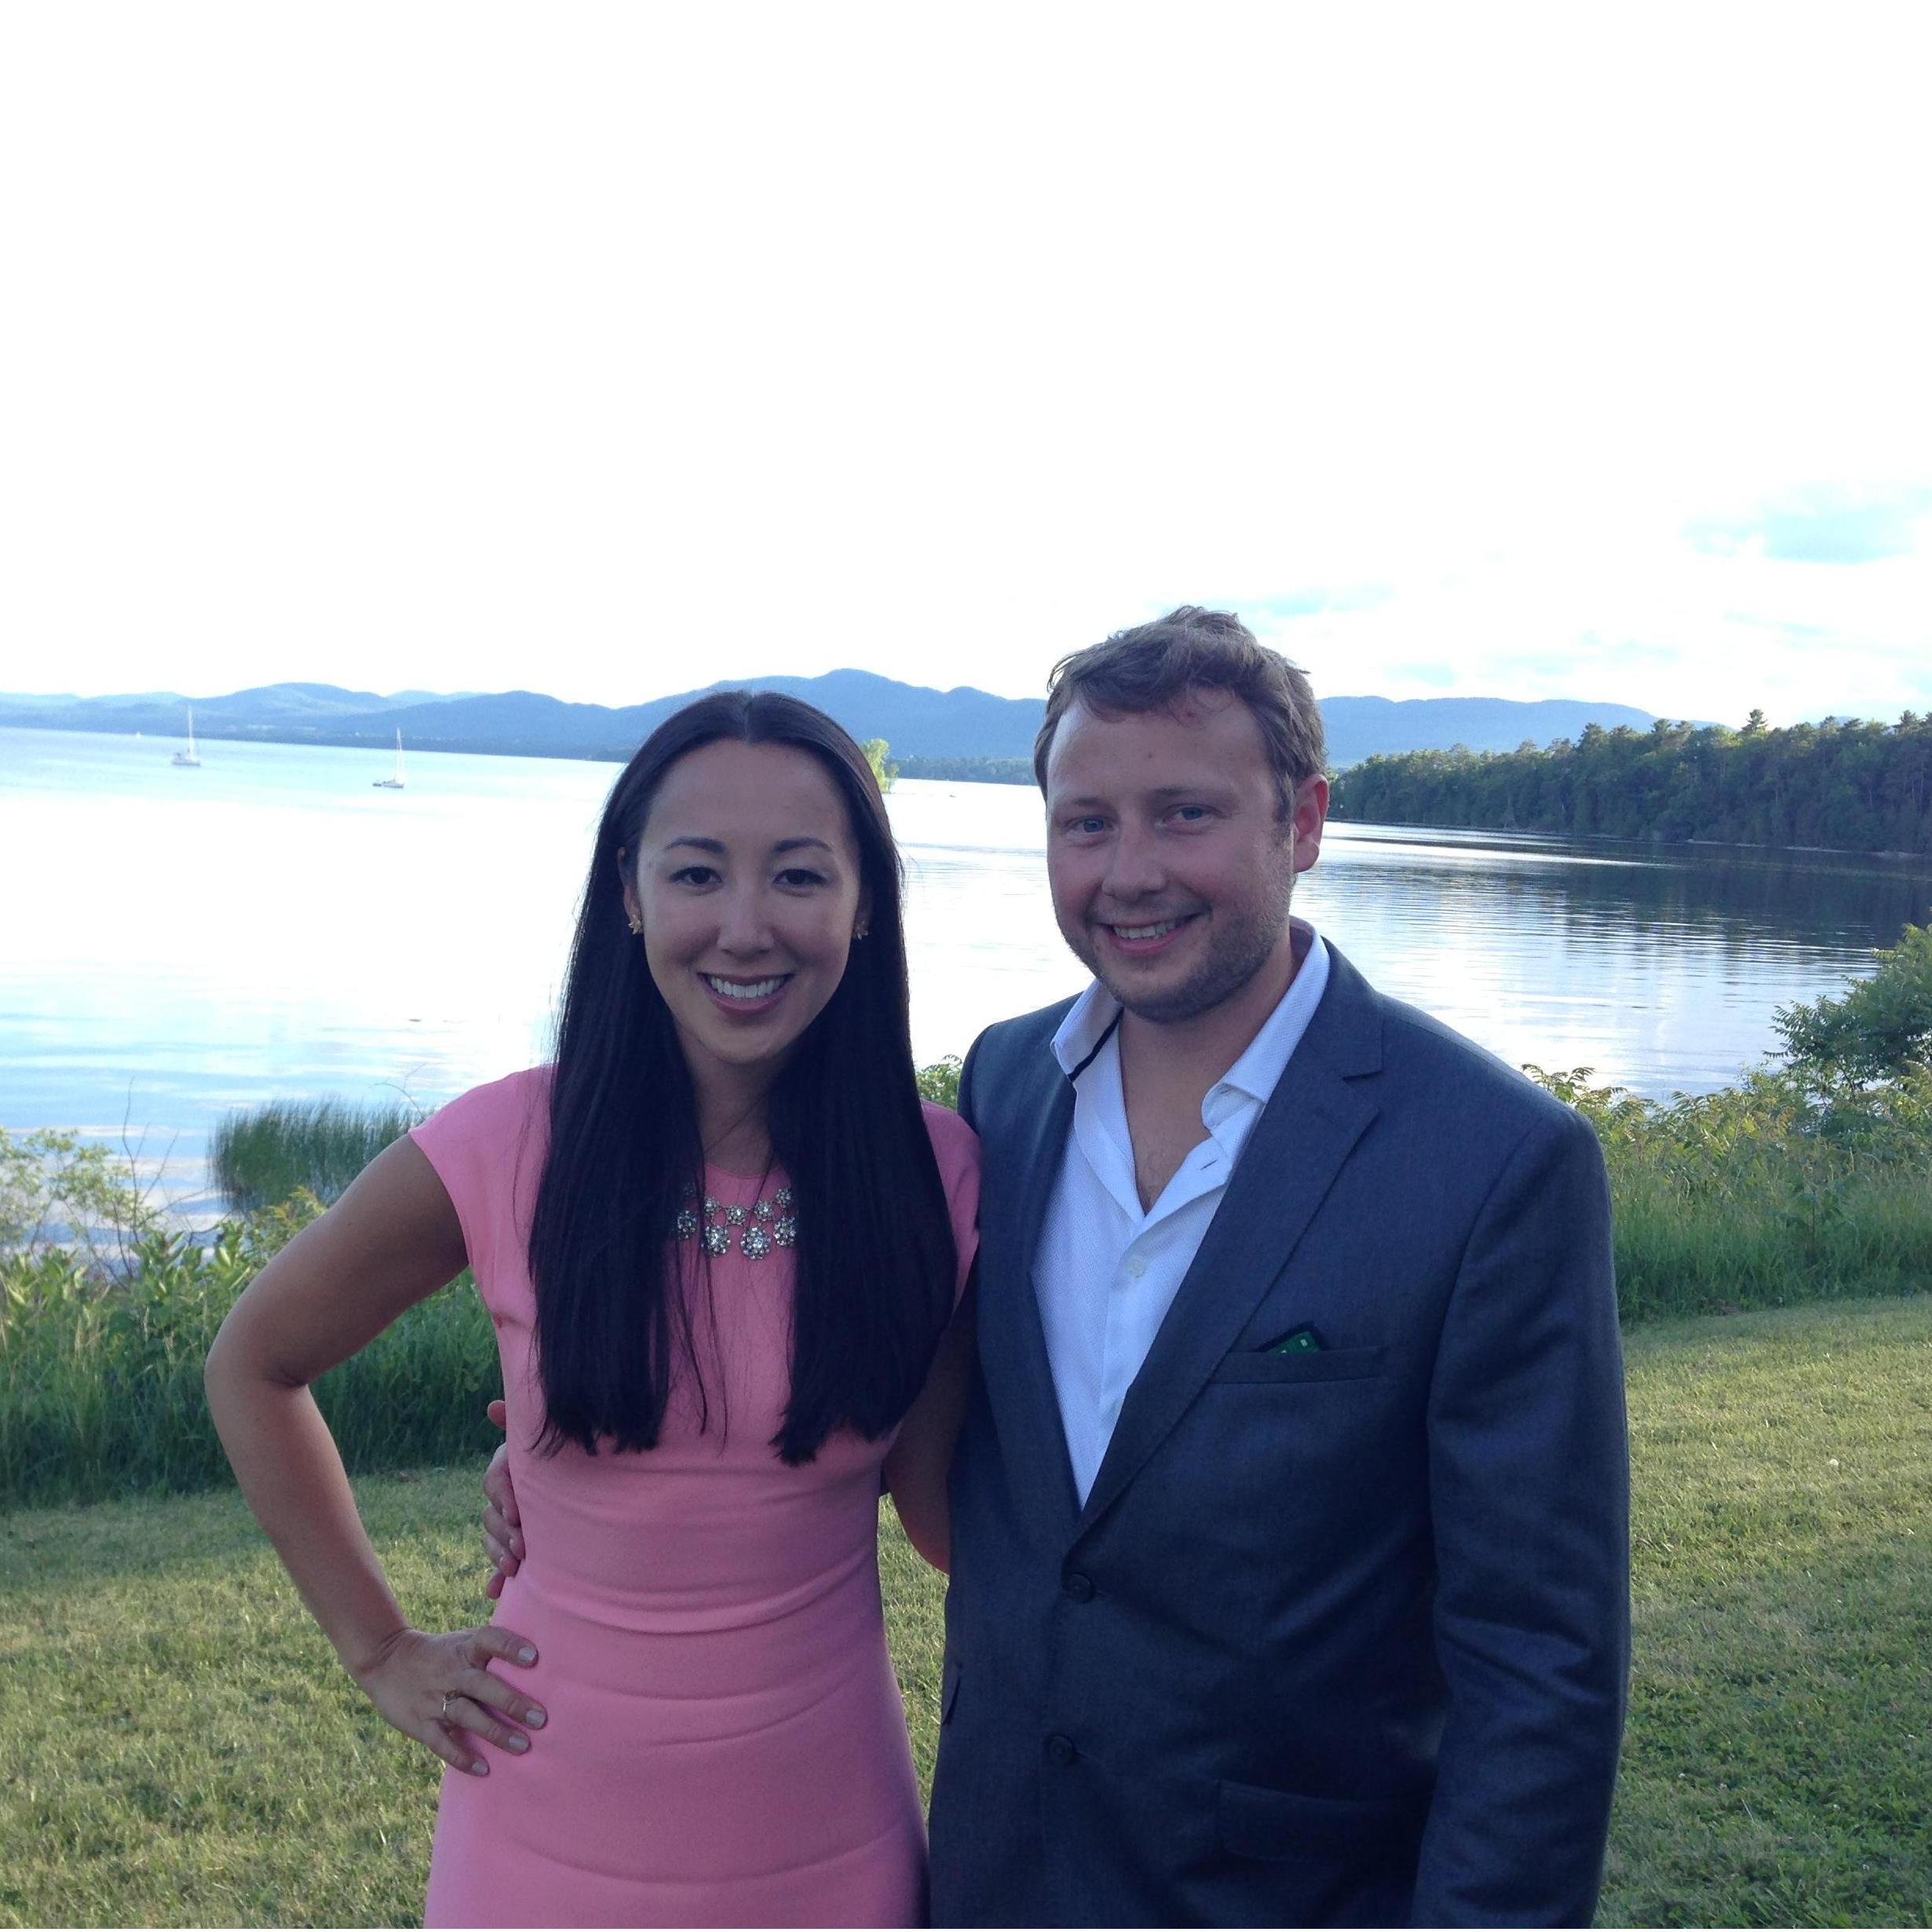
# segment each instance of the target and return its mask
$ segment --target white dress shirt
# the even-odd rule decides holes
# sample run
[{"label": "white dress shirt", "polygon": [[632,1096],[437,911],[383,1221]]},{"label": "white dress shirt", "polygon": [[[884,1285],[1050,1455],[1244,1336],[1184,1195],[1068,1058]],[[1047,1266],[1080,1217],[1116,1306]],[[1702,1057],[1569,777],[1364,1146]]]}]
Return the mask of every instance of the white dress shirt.
[{"label": "white dress shirt", "polygon": [[1072,1125],[1035,1258],[1033,1278],[1054,1386],[1079,1497],[1085,1503],[1125,1400],[1206,1233],[1248,1136],[1318,1006],[1328,979],[1328,954],[1318,933],[1298,919],[1297,940],[1306,931],[1308,944],[1293,982],[1244,1051],[1203,1099],[1201,1118],[1208,1138],[1192,1149],[1150,1209],[1141,1207],[1118,1052],[1119,1003],[1097,981],[1076,1002],[1054,1038],[1051,1049],[1065,1073],[1078,1072]]}]

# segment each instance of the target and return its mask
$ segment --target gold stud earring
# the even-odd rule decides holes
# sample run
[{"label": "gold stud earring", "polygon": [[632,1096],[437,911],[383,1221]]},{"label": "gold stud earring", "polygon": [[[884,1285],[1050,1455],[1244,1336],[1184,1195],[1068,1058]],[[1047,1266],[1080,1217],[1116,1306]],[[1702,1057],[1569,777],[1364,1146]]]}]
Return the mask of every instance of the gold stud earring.
[{"label": "gold stud earring", "polygon": [[855,926],[852,937],[854,941],[864,940],[867,936],[869,930],[869,926],[863,922]]},{"label": "gold stud earring", "polygon": [[641,936],[645,929],[640,914],[634,911],[628,915],[629,930],[634,936]]}]

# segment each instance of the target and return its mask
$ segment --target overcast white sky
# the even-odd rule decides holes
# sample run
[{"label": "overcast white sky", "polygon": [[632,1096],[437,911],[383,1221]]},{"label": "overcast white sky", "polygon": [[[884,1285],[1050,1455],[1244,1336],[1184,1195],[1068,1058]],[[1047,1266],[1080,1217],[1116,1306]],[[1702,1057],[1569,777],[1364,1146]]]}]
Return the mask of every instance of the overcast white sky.
[{"label": "overcast white sky", "polygon": [[1570,696],[1729,721],[1932,707],[1932,318],[1924,261],[1932,152],[1918,8],[1366,7],[762,5],[62,5],[0,13],[0,690],[215,692],[298,677],[382,690],[527,688],[620,704],[725,677],[861,666],[919,682],[1036,693],[1057,655],[1185,599],[1233,607],[1309,667],[1323,694]]}]

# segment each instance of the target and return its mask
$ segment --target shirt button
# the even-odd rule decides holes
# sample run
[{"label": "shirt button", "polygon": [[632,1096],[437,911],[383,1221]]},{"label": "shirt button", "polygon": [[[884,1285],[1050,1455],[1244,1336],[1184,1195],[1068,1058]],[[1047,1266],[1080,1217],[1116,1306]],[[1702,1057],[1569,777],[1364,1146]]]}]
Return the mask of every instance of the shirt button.
[{"label": "shirt button", "polygon": [[1054,1734],[1046,1740],[1046,1755],[1049,1762],[1057,1766],[1068,1766],[1074,1762],[1077,1756],[1076,1747],[1071,1740],[1061,1735]]},{"label": "shirt button", "polygon": [[1142,1257],[1136,1255],[1129,1258],[1127,1263],[1127,1271],[1130,1276],[1136,1280],[1143,1277],[1146,1271],[1147,1263]]},{"label": "shirt button", "polygon": [[1081,1572],[1069,1572],[1063,1580],[1063,1591],[1068,1597],[1079,1602],[1090,1601],[1096,1594],[1095,1586],[1090,1578]]}]

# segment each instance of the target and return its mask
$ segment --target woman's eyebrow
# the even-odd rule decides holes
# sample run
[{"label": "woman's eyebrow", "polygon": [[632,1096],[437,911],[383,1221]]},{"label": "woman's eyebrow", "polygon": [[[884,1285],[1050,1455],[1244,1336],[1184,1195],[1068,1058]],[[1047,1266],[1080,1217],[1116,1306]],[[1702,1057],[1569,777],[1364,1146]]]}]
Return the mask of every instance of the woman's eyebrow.
[{"label": "woman's eyebrow", "polygon": [[[688,846],[710,854],[724,855],[728,850],[725,841],[694,835],[683,835],[666,841],[664,850]],[[835,856],[835,849],[829,842],[816,835],[802,835],[776,841],[770,849],[775,853],[783,853],[802,849],[815,849]]]}]

